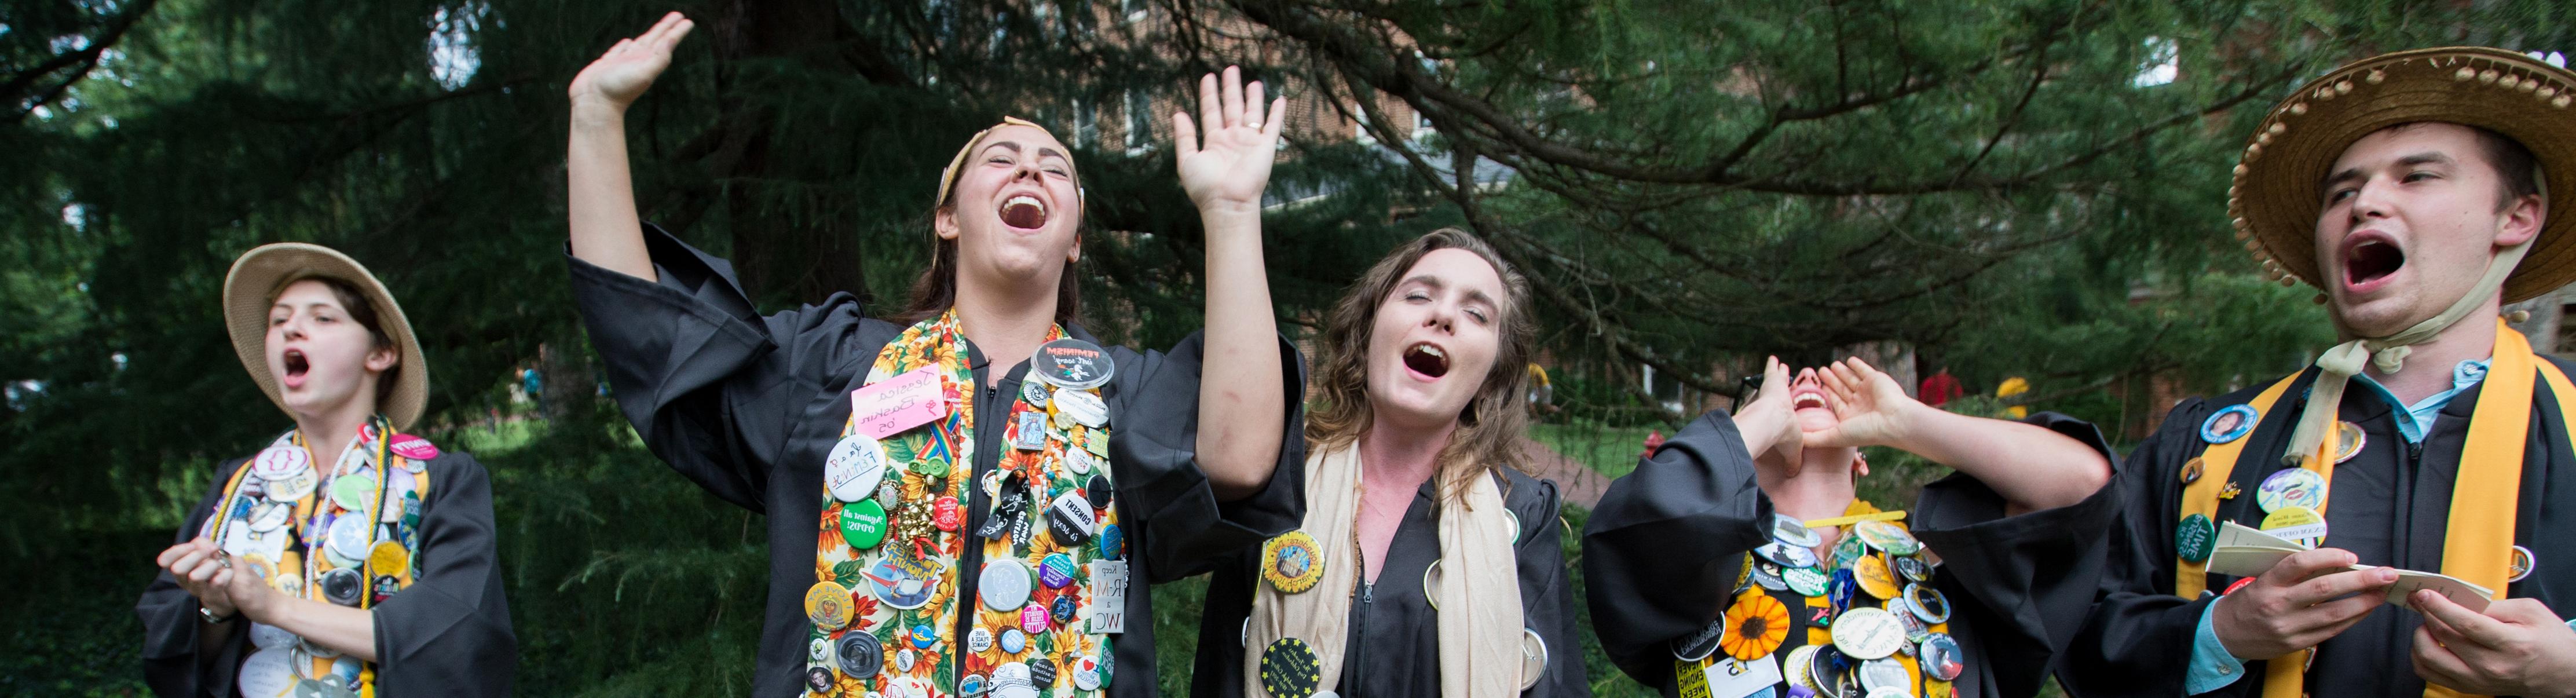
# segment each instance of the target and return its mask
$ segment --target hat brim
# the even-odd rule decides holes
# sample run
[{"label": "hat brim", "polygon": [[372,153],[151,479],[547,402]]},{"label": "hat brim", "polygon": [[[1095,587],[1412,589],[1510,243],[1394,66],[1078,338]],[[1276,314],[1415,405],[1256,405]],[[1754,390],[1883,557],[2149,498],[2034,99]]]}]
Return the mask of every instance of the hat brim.
[{"label": "hat brim", "polygon": [[2576,280],[2576,242],[2568,239],[2576,221],[2567,202],[2576,190],[2576,74],[2512,51],[2481,47],[2445,47],[2390,53],[2351,63],[2306,84],[2273,109],[2247,143],[2229,191],[2230,215],[2236,234],[2278,279],[2296,278],[2323,289],[2314,240],[2324,177],[2349,146],[2367,135],[2395,125],[2420,122],[2452,123],[2486,129],[2516,140],[2532,152],[2541,166],[2547,198],[2543,228],[2501,292],[2506,303],[2535,297]]},{"label": "hat brim", "polygon": [[222,299],[227,330],[243,366],[275,405],[286,412],[280,382],[267,366],[265,344],[273,295],[289,282],[309,278],[326,278],[345,282],[356,288],[376,311],[382,331],[397,345],[400,355],[399,372],[392,388],[377,395],[376,411],[386,417],[397,431],[407,430],[424,414],[428,393],[428,365],[404,313],[385,286],[357,261],[331,248],[305,243],[275,243],[252,249],[238,258],[226,276]]}]

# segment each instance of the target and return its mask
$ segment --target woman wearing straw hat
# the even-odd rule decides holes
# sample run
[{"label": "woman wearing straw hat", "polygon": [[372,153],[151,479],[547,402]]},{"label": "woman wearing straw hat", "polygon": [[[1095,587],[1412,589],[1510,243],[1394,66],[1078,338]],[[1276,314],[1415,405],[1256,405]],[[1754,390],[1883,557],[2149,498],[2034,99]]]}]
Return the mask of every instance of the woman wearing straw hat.
[{"label": "woman wearing straw hat", "polygon": [[226,279],[223,299],[228,330],[245,369],[296,426],[252,457],[226,461],[214,472],[213,487],[189,515],[176,544],[157,556],[161,571],[136,607],[146,629],[146,679],[162,695],[328,696],[509,695],[517,651],[495,559],[490,482],[475,459],[402,432],[420,419],[428,396],[427,365],[400,307],[365,267],[332,249],[298,242],[257,247],[237,260]]},{"label": "woman wearing straw hat", "polygon": [[1485,241],[1461,230],[1442,228],[1401,246],[1363,273],[1326,317],[1317,387],[1321,407],[1307,423],[1306,514],[1300,528],[1217,567],[1208,587],[1192,690],[1193,696],[1589,696],[1563,551],[1557,485],[1524,474],[1530,414],[1524,402],[1536,332],[1527,283]]},{"label": "woman wearing straw hat", "polygon": [[[1297,475],[1298,357],[1276,333],[1261,258],[1259,203],[1282,125],[1265,119],[1261,84],[1244,85],[1235,69],[1201,80],[1201,120],[1175,116],[1179,175],[1207,227],[1207,329],[1165,353],[1099,347],[1076,321],[1083,195],[1069,148],[1038,125],[1013,118],[969,138],[935,186],[932,257],[906,309],[865,308],[848,294],[768,316],[757,315],[725,263],[639,221],[627,175],[622,114],[664,67],[690,23],[674,12],[646,34],[620,43],[573,80],[569,175],[573,291],[621,406],[657,456],[722,499],[767,514],[771,581],[753,695],[1151,696],[1156,692],[1152,606],[1146,585],[1197,573],[1221,555],[1292,527],[1301,508]],[[1224,375],[1201,382],[1202,366],[1225,366]]]},{"label": "woman wearing straw hat", "polygon": [[2345,340],[2298,373],[2218,398],[2183,400],[2121,473],[2132,496],[2109,576],[2060,673],[2079,696],[2261,695],[2268,696],[2567,695],[2576,691],[2576,633],[2561,621],[2576,605],[2576,452],[2568,441],[2576,395],[2565,360],[2542,355],[2498,317],[2502,305],[2538,296],[2576,279],[2576,215],[2564,203],[2576,180],[2576,74],[2509,50],[2440,47],[2374,56],[2343,66],[2290,93],[2249,139],[2229,192],[2236,234],[2283,283],[2310,282]]}]

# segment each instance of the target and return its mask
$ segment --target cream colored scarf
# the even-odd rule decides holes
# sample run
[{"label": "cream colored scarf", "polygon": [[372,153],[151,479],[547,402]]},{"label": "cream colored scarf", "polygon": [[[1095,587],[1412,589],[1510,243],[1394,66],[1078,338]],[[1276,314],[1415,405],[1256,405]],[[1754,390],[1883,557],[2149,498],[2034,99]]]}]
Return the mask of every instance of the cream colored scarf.
[{"label": "cream colored scarf", "polygon": [[[1472,475],[1462,498],[1439,498],[1440,583],[1430,591],[1437,606],[1442,695],[1451,698],[1515,696],[1524,682],[1521,642],[1523,627],[1514,545],[1516,533],[1494,477]],[[1323,575],[1313,588],[1292,595],[1259,581],[1248,627],[1244,671],[1247,697],[1270,698],[1259,677],[1262,650],[1280,638],[1299,638],[1317,654],[1318,692],[1337,690],[1351,602],[1364,572],[1355,539],[1360,500],[1362,464],[1355,444],[1328,452],[1312,453],[1306,462],[1307,510],[1303,528],[1320,545]]]}]

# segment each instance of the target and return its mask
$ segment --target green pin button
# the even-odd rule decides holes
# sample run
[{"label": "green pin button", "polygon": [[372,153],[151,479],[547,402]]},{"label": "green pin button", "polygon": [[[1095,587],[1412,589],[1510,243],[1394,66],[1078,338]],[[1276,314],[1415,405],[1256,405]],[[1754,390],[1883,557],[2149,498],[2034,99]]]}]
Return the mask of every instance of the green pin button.
[{"label": "green pin button", "polygon": [[2215,526],[2207,515],[2195,513],[2183,518],[2177,527],[2175,539],[2178,557],[2189,563],[2202,563],[2209,559],[2214,550],[2216,534]]},{"label": "green pin button", "polygon": [[886,529],[886,512],[874,499],[865,499],[844,506],[839,516],[839,525],[846,540],[854,548],[863,550],[873,548],[883,541]]}]

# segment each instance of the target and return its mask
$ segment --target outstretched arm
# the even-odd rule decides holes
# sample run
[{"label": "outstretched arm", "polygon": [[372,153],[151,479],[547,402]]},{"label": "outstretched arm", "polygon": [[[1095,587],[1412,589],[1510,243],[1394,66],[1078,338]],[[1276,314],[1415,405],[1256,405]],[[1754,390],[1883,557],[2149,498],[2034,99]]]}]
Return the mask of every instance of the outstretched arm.
[{"label": "outstretched arm", "polygon": [[1187,113],[1174,114],[1178,174],[1184,188],[1201,213],[1206,235],[1207,292],[1203,366],[1225,366],[1225,379],[1201,381],[1197,458],[1219,499],[1230,501],[1252,495],[1269,481],[1287,425],[1282,364],[1273,306],[1267,287],[1260,228],[1261,202],[1284,119],[1284,99],[1271,105],[1265,120],[1262,83],[1243,84],[1238,67],[1224,70],[1222,92],[1216,74],[1203,77],[1199,86],[1204,138]]},{"label": "outstretched arm", "polygon": [[1856,358],[1834,363],[1822,374],[1830,406],[1840,420],[1836,427],[1806,434],[1806,446],[1885,446],[1905,450],[1971,475],[2006,499],[2008,515],[2068,506],[2084,500],[2107,483],[2112,472],[2106,458],[2085,443],[2042,427],[2013,421],[1973,417],[1931,408],[1908,396],[1893,378]]},{"label": "outstretched arm", "polygon": [[623,113],[670,63],[672,50],[694,25],[677,12],[671,12],[644,34],[618,42],[574,78],[568,91],[571,104],[570,133],[567,151],[567,186],[571,254],[594,265],[650,281],[658,279],[648,255],[633,194],[624,131]]}]

